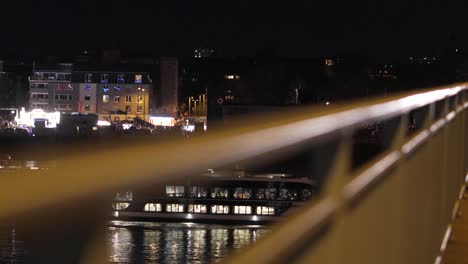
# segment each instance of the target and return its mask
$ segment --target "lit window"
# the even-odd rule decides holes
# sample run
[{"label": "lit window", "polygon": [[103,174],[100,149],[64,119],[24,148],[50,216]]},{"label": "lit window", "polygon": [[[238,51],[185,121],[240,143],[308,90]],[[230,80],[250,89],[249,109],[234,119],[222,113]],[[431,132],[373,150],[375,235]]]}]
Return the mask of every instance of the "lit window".
[{"label": "lit window", "polygon": [[104,102],[102,103],[108,103],[109,101],[109,95],[103,95],[102,101]]},{"label": "lit window", "polygon": [[101,83],[108,83],[108,74],[101,74]]},{"label": "lit window", "polygon": [[215,187],[211,189],[211,197],[214,198],[228,198],[229,196],[229,189],[220,187]]},{"label": "lit window", "polygon": [[89,85],[85,85],[85,89],[86,91],[90,91],[91,90],[91,86]]},{"label": "lit window", "polygon": [[252,211],[251,206],[234,206],[234,214],[252,214]]},{"label": "lit window", "polygon": [[328,66],[333,66],[334,65],[334,61],[331,59],[325,59],[325,65]]},{"label": "lit window", "polygon": [[252,196],[252,189],[248,188],[235,188],[234,191],[234,198],[237,199],[250,199]]},{"label": "lit window", "polygon": [[257,206],[257,215],[275,215],[275,209],[274,207],[262,206]]},{"label": "lit window", "polygon": [[109,87],[106,85],[102,87],[104,93],[110,92],[109,91]]},{"label": "lit window", "polygon": [[92,81],[92,74],[90,73],[86,73],[85,76],[85,82],[87,83],[91,83]]},{"label": "lit window", "polygon": [[135,74],[135,83],[140,84],[142,83],[142,75],[141,74],[137,74],[136,76]]},{"label": "lit window", "polygon": [[142,103],[143,101],[143,96],[139,95],[137,97],[137,103]]},{"label": "lit window", "polygon": [[117,82],[120,83],[124,83],[125,81],[125,74],[118,74],[117,77]]},{"label": "lit window", "polygon": [[131,96],[125,96],[125,102],[127,103],[131,103]]},{"label": "lit window", "polygon": [[166,195],[170,197],[183,197],[184,195],[184,186],[166,186]]},{"label": "lit window", "polygon": [[137,113],[143,113],[143,106],[137,106]]},{"label": "lit window", "polygon": [[225,75],[225,79],[231,80],[234,79],[234,75]]},{"label": "lit window", "polygon": [[129,114],[131,113],[131,106],[126,106],[125,109],[126,109],[126,113]]},{"label": "lit window", "polygon": [[207,197],[207,188],[205,187],[195,186],[191,186],[190,189],[190,197],[205,198]]},{"label": "lit window", "polygon": [[256,192],[256,199],[267,199],[272,200],[276,199],[277,190],[274,188],[268,188],[266,189],[257,189]]},{"label": "lit window", "polygon": [[162,207],[160,203],[146,203],[144,207],[144,211],[149,212],[160,212],[162,211]]},{"label": "lit window", "polygon": [[184,211],[184,205],[182,204],[167,204],[166,207],[166,212],[174,212],[183,213]]},{"label": "lit window", "polygon": [[85,105],[85,111],[90,111],[91,109],[90,105]]},{"label": "lit window", "polygon": [[85,95],[84,98],[85,101],[90,101],[91,100],[91,96],[89,95]]},{"label": "lit window", "polygon": [[130,205],[130,203],[122,202],[115,202],[112,204],[112,208],[115,210],[123,210],[127,209]]},{"label": "lit window", "polygon": [[31,96],[31,98],[36,99],[48,99],[48,94],[46,93],[32,93]]},{"label": "lit window", "polygon": [[229,206],[225,205],[212,205],[211,208],[211,213],[216,214],[229,214]]},{"label": "lit window", "polygon": [[297,192],[296,190],[280,189],[279,191],[278,200],[297,200]]},{"label": "lit window", "polygon": [[121,91],[121,87],[119,86],[114,86],[114,91],[119,92]]},{"label": "lit window", "polygon": [[115,198],[115,200],[120,201],[133,201],[133,193],[128,191],[126,192],[122,192],[116,193]]},{"label": "lit window", "polygon": [[120,101],[120,96],[114,96],[114,103],[119,103]]},{"label": "lit window", "polygon": [[202,204],[190,204],[189,207],[189,211],[187,212],[192,213],[207,213],[207,206]]}]

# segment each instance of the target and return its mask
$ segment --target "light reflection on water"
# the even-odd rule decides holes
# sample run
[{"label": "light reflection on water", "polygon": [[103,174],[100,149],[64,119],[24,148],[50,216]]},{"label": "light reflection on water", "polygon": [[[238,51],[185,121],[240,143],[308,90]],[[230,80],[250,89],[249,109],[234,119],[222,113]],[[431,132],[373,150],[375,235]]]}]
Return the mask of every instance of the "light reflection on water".
[{"label": "light reflection on water", "polygon": [[124,222],[114,221],[108,229],[108,238],[110,249],[110,254],[109,261],[116,263],[203,263],[218,262],[224,258],[227,254],[235,252],[252,244],[258,239],[265,235],[269,231],[265,226],[241,225],[224,225],[181,223],[158,223]]}]

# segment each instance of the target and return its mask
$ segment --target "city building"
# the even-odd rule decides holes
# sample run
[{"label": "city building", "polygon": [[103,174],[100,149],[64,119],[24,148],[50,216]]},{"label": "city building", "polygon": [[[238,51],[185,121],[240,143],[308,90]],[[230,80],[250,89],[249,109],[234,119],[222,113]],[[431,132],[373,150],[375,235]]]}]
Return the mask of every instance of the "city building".
[{"label": "city building", "polygon": [[78,89],[75,89],[71,81],[73,64],[69,63],[60,63],[55,66],[33,66],[32,74],[29,79],[29,109],[41,109],[47,112],[57,111],[64,112],[77,112],[79,107],[77,101],[78,93]]},{"label": "city building", "polygon": [[153,104],[152,91],[153,91],[152,80],[147,72],[134,72],[115,70],[108,66],[108,70],[80,67],[76,70],[73,70],[74,65],[69,63],[60,63],[54,68],[49,66],[34,67],[32,74],[29,79],[30,85],[29,110],[40,109],[46,112],[79,113],[97,114],[100,120],[114,121],[127,119],[138,118],[145,120],[149,120],[150,112],[150,108]]},{"label": "city building", "polygon": [[99,115],[99,120],[116,121],[134,118],[139,118],[145,120],[149,120],[150,112],[150,108],[153,104],[152,93],[153,89],[152,80],[147,72],[130,72],[108,71],[77,71],[73,73],[73,85],[79,89],[78,98],[79,112],[93,113]]}]

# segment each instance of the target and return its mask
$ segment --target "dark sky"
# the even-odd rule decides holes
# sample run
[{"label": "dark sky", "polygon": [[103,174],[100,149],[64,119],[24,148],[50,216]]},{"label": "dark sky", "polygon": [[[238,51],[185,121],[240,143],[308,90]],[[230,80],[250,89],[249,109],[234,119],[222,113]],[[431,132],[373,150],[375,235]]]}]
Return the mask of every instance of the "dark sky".
[{"label": "dark sky", "polygon": [[39,1],[3,3],[0,19],[1,34],[0,53],[60,53],[72,48],[126,47],[150,49],[158,53],[186,54],[195,47],[213,47],[225,55],[251,55],[260,49],[272,49],[284,56],[306,57],[326,55],[351,50],[358,50],[373,56],[388,58],[428,52],[447,46],[450,34],[462,45],[467,38],[466,4],[461,1],[415,1],[405,0],[383,1],[283,1],[210,1],[171,0],[163,1],[51,1]]}]

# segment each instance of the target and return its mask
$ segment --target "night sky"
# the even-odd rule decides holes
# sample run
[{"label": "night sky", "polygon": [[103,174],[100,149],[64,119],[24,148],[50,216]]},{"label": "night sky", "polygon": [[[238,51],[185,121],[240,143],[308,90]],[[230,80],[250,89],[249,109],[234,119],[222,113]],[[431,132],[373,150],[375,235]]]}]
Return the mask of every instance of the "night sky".
[{"label": "night sky", "polygon": [[120,47],[149,49],[160,54],[183,55],[198,47],[216,48],[223,55],[253,55],[256,51],[264,49],[276,51],[280,56],[307,57],[328,55],[351,50],[357,50],[374,57],[389,58],[422,54],[435,51],[450,44],[463,45],[467,39],[466,4],[461,1],[409,1],[405,0],[356,2],[352,1],[268,1],[147,1],[150,5],[137,1],[73,1],[43,1],[3,3],[0,19],[1,27],[0,54],[53,53],[65,52],[72,48]]}]

